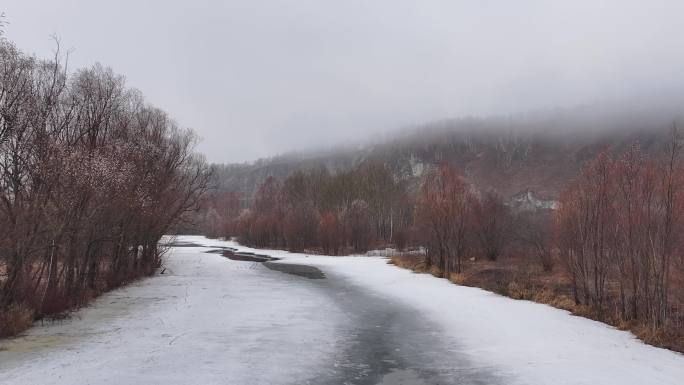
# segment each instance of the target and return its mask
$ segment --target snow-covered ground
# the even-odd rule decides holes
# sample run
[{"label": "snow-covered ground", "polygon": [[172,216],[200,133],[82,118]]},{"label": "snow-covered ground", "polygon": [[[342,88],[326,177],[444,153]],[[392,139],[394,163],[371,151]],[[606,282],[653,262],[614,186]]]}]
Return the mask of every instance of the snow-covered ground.
[{"label": "snow-covered ground", "polygon": [[[207,247],[173,247],[166,261],[167,272],[108,294],[63,323],[34,327],[24,337],[0,342],[0,383],[17,384],[189,384],[427,384],[438,383],[491,384],[684,384],[684,355],[645,345],[626,332],[543,305],[512,300],[474,288],[460,287],[427,275],[416,274],[387,264],[385,259],[376,257],[328,257],[259,250],[286,263],[315,266],[326,274],[326,279],[314,280],[270,270],[259,263],[232,261],[208,251]],[[184,236],[179,240],[211,247],[229,246],[251,251],[234,243]]]},{"label": "snow-covered ground", "polygon": [[219,255],[205,253],[206,248],[183,247],[172,250],[168,258],[165,273],[104,295],[91,306],[76,313],[74,318],[61,323],[35,327],[24,337],[0,343],[6,349],[0,352],[0,383],[7,384],[258,384],[298,383],[303,385],[321,362],[319,358],[329,356],[335,349],[333,330],[336,308],[321,292],[303,285],[292,285],[277,272],[264,271],[255,263],[230,261]]}]

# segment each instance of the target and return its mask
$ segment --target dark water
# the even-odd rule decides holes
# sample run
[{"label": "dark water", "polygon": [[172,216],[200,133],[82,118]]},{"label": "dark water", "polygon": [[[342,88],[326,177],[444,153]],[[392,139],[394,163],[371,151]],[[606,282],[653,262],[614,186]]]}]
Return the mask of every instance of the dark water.
[{"label": "dark water", "polygon": [[272,270],[279,271],[285,273],[294,275],[310,279],[325,279],[325,274],[321,270],[315,267],[306,265],[288,264],[279,263],[265,262],[264,266]]},{"label": "dark water", "polygon": [[209,253],[221,254],[222,255],[229,259],[238,261],[259,262],[277,261],[280,258],[276,258],[263,254],[258,254],[250,252],[238,251],[237,249],[226,247],[206,251]]},{"label": "dark water", "polygon": [[241,261],[259,262],[269,269],[311,279],[324,279],[325,276],[321,270],[313,266],[293,264],[273,263],[273,261],[277,261],[280,259],[262,254],[258,254],[247,252],[238,252],[233,249],[218,249],[209,251],[211,253],[219,253],[232,260]]},{"label": "dark water", "polygon": [[[337,331],[341,342],[333,363],[320,369],[307,383],[318,385],[447,385],[453,384],[466,385],[494,385],[507,383],[501,375],[497,374],[495,368],[474,366],[456,341],[446,338],[441,328],[407,305],[370,292],[334,274],[326,274],[314,266],[285,264],[270,261],[268,256],[246,255],[237,258],[253,257],[248,261],[265,262],[264,267],[293,275],[282,279],[291,279],[293,284],[303,284],[312,286],[322,291],[339,306],[345,316]],[[230,252],[227,257],[235,260],[235,253]]]},{"label": "dark water", "polygon": [[445,333],[439,326],[426,319],[422,314],[404,304],[376,295],[350,283],[344,279],[329,274],[323,288],[333,300],[337,302],[348,317],[348,322],[342,325],[339,331],[344,341],[342,349],[339,353],[334,367],[330,368],[312,383],[329,385],[338,384],[371,385],[381,384],[432,385],[443,384],[480,385],[505,383],[496,375],[492,369],[474,366],[457,343],[444,337]]},{"label": "dark water", "polygon": [[177,241],[173,242],[167,243],[163,243],[159,244],[162,246],[171,247],[204,247],[203,245],[191,242]]}]

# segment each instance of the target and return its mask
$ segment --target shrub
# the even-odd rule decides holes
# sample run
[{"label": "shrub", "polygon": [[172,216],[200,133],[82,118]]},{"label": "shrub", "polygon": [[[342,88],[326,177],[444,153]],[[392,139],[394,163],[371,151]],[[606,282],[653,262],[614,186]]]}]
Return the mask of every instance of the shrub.
[{"label": "shrub", "polygon": [[10,305],[0,313],[0,337],[14,336],[30,327],[33,321],[33,310],[27,306],[22,304],[13,304]]},{"label": "shrub", "polygon": [[460,285],[464,285],[468,282],[468,277],[463,273],[451,273],[448,280],[455,284]]}]

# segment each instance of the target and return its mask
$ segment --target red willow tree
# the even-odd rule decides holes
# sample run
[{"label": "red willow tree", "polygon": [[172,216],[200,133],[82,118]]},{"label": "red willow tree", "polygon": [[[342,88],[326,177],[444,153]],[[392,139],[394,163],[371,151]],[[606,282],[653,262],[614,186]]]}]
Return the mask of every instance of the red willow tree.
[{"label": "red willow tree", "polygon": [[612,204],[615,192],[614,173],[614,162],[608,151],[604,151],[594,160],[584,168],[581,176],[561,195],[558,213],[559,233],[559,244],[570,274],[573,285],[575,300],[603,309],[606,286],[610,264],[613,259],[616,230],[615,219],[616,207]]},{"label": "red willow tree", "polygon": [[480,253],[491,260],[496,260],[511,239],[511,212],[498,195],[491,193],[478,196],[452,166],[444,165],[434,169],[426,175],[417,197],[411,193],[404,182],[395,180],[386,166],[376,163],[364,164],[352,171],[330,176],[325,170],[294,173],[282,182],[272,177],[266,179],[257,192],[252,207],[241,214],[231,235],[237,235],[244,244],[260,247],[283,247],[292,251],[317,250],[329,254],[366,251],[373,247],[393,246],[400,249],[417,246],[426,246],[428,251],[427,264],[446,276],[452,271],[461,272],[467,251]]},{"label": "red willow tree", "polygon": [[214,190],[206,193],[201,200],[200,205],[200,209],[197,214],[176,226],[176,230],[188,233],[194,232],[198,225],[203,230],[204,234],[210,237],[219,237],[229,233],[234,232],[235,220],[240,215],[244,201],[243,194],[229,191]]},{"label": "red willow tree", "polygon": [[191,132],[181,129],[162,111],[146,104],[139,92],[126,88],[122,77],[98,65],[69,74],[60,63],[59,53],[51,60],[40,60],[24,54],[9,41],[0,39],[0,181],[0,311],[4,314],[18,308],[41,315],[60,311],[82,303],[94,294],[153,271],[160,263],[157,241],[187,211],[193,209],[205,188],[209,173],[204,160],[193,153],[194,137]]},{"label": "red willow tree", "polygon": [[654,329],[664,325],[668,320],[673,304],[670,296],[676,265],[676,257],[683,252],[681,232],[684,225],[684,169],[679,158],[680,142],[677,133],[673,128],[671,140],[663,154],[656,159],[650,159],[642,154],[637,144],[615,158],[606,150],[590,163],[562,195],[556,217],[559,250],[572,279],[576,302],[590,306],[602,314],[610,310],[613,301],[622,319],[649,322]]},{"label": "red willow tree", "polygon": [[262,184],[257,192],[253,206],[241,215],[233,235],[237,234],[243,243],[260,247],[282,247],[294,251],[301,251],[305,249],[321,249],[327,253],[337,254],[349,250],[363,252],[377,245],[385,246],[396,242],[405,244],[412,222],[413,203],[403,182],[395,180],[385,165],[368,161],[352,171],[331,175],[325,169],[294,173],[281,182],[271,177]]},{"label": "red willow tree", "polygon": [[474,234],[480,249],[485,257],[492,261],[496,261],[503,251],[506,245],[512,237],[512,216],[509,208],[504,202],[502,198],[494,192],[491,191],[484,194],[477,200],[475,200],[473,207],[473,216]]},{"label": "red willow tree", "polygon": [[437,268],[441,276],[449,277],[451,272],[461,273],[467,245],[475,201],[475,197],[464,180],[451,165],[443,165],[427,173],[423,183],[416,203],[416,221],[420,227],[424,245],[427,249],[426,262],[426,269],[430,270],[433,266]]}]

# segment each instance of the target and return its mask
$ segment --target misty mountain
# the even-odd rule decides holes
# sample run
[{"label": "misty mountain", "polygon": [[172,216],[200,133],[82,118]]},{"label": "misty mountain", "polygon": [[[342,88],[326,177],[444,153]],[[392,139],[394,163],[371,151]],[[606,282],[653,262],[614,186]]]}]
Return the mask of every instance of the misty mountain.
[{"label": "misty mountain", "polygon": [[341,147],[328,151],[315,151],[292,153],[242,164],[215,165],[215,182],[220,190],[243,192],[248,199],[254,194],[262,182],[269,176],[282,179],[297,171],[310,171],[323,168],[332,174],[352,169],[365,162],[381,162],[391,169],[395,178],[408,181],[413,188],[417,188],[426,170],[445,161],[455,165],[471,184],[481,191],[494,190],[513,203],[523,205],[548,206],[556,199],[566,183],[578,173],[584,163],[606,147],[618,151],[638,142],[645,154],[656,154],[668,140],[670,131],[679,116],[675,107],[641,108],[635,105],[631,106],[602,105],[543,111],[520,115],[444,120],[406,129],[362,145]]}]

